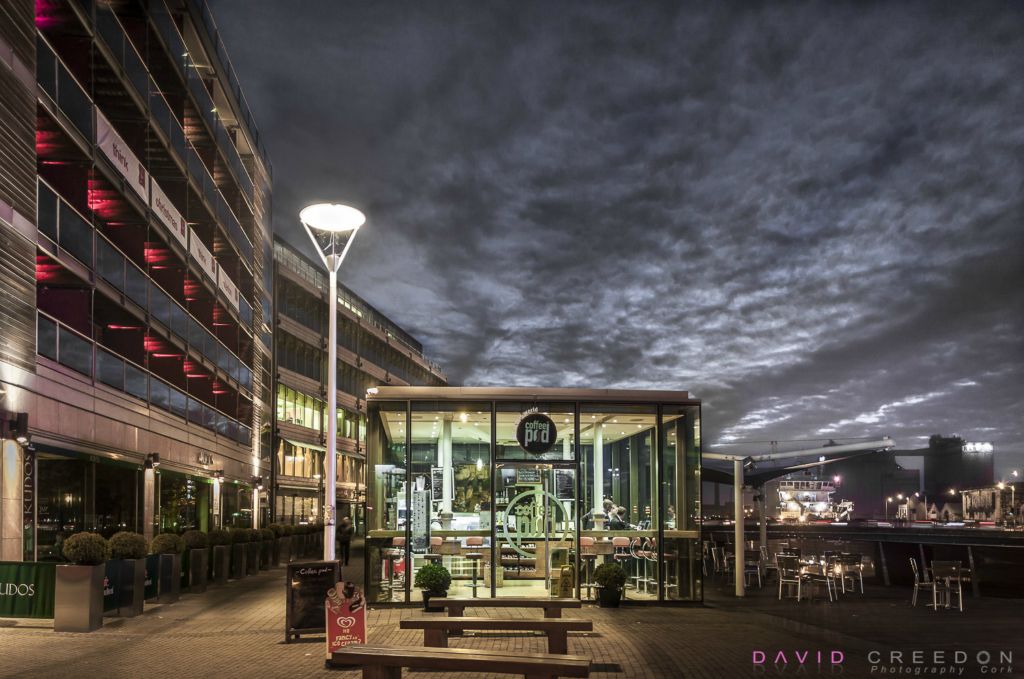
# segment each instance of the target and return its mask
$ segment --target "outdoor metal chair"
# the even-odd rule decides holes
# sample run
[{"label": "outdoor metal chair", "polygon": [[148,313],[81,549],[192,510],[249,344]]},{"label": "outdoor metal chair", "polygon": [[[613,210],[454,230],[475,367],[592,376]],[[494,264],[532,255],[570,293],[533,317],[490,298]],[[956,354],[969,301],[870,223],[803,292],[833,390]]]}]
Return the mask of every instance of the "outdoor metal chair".
[{"label": "outdoor metal chair", "polygon": [[932,561],[932,578],[935,585],[933,589],[933,604],[937,610],[939,604],[937,593],[942,593],[945,607],[949,609],[954,592],[957,598],[958,611],[963,612],[962,581],[962,561]]},{"label": "outdoor metal chair", "polygon": [[934,581],[922,581],[917,562],[912,556],[909,559],[914,581],[914,585],[911,603],[915,608],[920,590],[928,590],[932,591],[933,599],[933,603],[936,603],[935,590],[934,592],[935,585]]},{"label": "outdoor metal chair", "polygon": [[756,578],[758,588],[763,587],[761,553],[759,550],[744,550],[743,565],[743,574],[745,582],[749,582]]},{"label": "outdoor metal chair", "polygon": [[776,563],[769,555],[767,546],[763,545],[760,548],[761,561],[763,570],[764,570],[765,580],[774,572],[777,578],[778,572],[778,568]]},{"label": "outdoor metal chair", "polygon": [[841,575],[840,582],[843,594],[846,594],[846,583],[849,579],[851,591],[855,591],[859,582],[860,593],[864,593],[862,554],[844,554],[837,557],[837,564]]}]

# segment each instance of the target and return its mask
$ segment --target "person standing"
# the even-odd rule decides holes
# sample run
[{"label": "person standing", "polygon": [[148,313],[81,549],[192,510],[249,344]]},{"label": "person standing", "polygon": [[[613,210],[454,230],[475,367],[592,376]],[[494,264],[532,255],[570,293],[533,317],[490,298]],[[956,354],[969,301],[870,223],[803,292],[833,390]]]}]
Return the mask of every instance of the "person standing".
[{"label": "person standing", "polygon": [[342,518],[338,531],[338,537],[340,545],[340,558],[343,566],[347,566],[349,562],[351,542],[354,534],[354,526],[348,516]]}]

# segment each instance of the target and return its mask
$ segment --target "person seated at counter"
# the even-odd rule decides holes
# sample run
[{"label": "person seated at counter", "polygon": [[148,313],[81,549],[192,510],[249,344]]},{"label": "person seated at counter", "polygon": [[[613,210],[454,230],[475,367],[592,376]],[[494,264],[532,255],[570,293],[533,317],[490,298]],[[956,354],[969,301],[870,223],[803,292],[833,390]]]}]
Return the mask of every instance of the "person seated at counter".
[{"label": "person seated at counter", "polygon": [[[595,511],[592,509],[582,516],[583,530],[593,530],[595,527]],[[603,500],[602,506],[604,515],[609,520],[614,513],[616,508],[615,503],[611,500],[607,498]]]},{"label": "person seated at counter", "polygon": [[620,506],[612,512],[606,525],[608,530],[625,530],[629,529],[629,525],[626,520],[626,508]]}]

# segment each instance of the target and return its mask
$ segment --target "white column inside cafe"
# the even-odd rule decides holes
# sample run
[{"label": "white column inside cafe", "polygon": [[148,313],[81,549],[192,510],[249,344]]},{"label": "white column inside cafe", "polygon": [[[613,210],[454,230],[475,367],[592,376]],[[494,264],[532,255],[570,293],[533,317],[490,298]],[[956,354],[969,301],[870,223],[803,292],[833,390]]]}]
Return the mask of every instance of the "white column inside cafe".
[{"label": "white column inside cafe", "polygon": [[450,414],[446,414],[442,420],[437,442],[438,448],[438,466],[443,469],[442,494],[442,501],[441,512],[452,513],[453,487],[452,431],[452,418]]},{"label": "white column inside cafe", "polygon": [[603,457],[603,434],[602,427],[600,422],[595,421],[593,425],[594,429],[594,452],[593,457],[594,463],[592,499],[593,505],[593,514],[596,523],[598,515],[604,516],[603,497],[605,473],[605,469]]}]

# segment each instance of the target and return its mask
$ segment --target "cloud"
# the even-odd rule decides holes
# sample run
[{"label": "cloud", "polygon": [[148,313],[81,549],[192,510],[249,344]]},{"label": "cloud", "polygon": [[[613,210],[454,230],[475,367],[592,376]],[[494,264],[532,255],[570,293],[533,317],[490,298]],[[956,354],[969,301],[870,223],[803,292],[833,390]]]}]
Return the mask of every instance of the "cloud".
[{"label": "cloud", "polygon": [[977,429],[1003,449],[1021,451],[1024,371],[1024,125],[1016,112],[1024,109],[1024,8],[1006,3],[935,4],[561,3],[302,4],[301,17],[289,3],[216,1],[211,4],[275,164],[275,229],[304,247],[294,216],[303,203],[326,198],[353,201],[371,217],[343,269],[342,280],[415,334],[456,383],[688,389],[705,399],[705,431],[708,442],[890,434],[898,438]]}]

